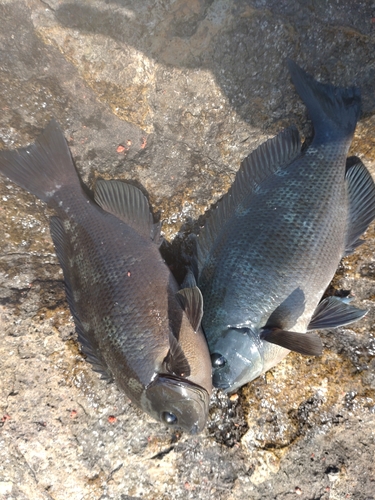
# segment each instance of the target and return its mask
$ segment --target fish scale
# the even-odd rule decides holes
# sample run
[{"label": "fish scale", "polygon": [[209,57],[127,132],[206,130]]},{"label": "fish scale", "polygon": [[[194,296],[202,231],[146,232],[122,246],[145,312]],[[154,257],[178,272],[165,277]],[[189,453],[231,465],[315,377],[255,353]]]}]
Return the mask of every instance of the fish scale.
[{"label": "fish scale", "polygon": [[154,225],[146,198],[137,188],[119,181],[97,181],[94,201],[82,187],[63,135],[56,122],[52,121],[33,145],[14,151],[0,151],[0,172],[47,203],[57,214],[51,218],[50,228],[57,255],[63,270],[68,303],[73,316],[82,350],[95,370],[108,379],[114,378],[117,384],[138,407],[163,423],[180,427],[193,434],[201,431],[206,423],[212,385],[209,353],[200,325],[202,314],[202,296],[195,283],[181,290],[160,256],[158,244],[160,226]]},{"label": "fish scale", "polygon": [[[308,108],[314,125],[314,139],[310,147],[301,152],[298,132],[293,126],[262,145],[245,159],[231,188],[208,218],[197,240],[198,280],[204,299],[205,311],[202,323],[212,356],[214,385],[231,392],[274,366],[292,349],[305,354],[318,354],[321,350],[321,342],[315,334],[307,334],[319,317],[319,325],[332,324],[333,314],[335,326],[349,323],[363,316],[366,312],[332,298],[320,301],[343,255],[358,244],[357,238],[375,217],[375,187],[370,175],[358,158],[352,176],[347,176],[346,158],[360,109],[360,96],[357,88],[343,89],[318,83],[294,63],[288,62],[293,81]],[[361,191],[369,193],[368,199],[362,201]]]},{"label": "fish scale", "polygon": [[[268,284],[269,289],[262,290],[266,298],[272,296],[273,282],[264,283],[264,273],[281,276],[285,273],[294,277],[290,282],[281,281],[277,290],[280,301],[288,295],[296,284],[304,285],[311,280],[306,280],[306,272],[311,272],[311,268],[306,266],[306,260],[310,261],[311,265],[321,262],[320,272],[313,271],[318,293],[322,290],[321,280],[326,281],[326,273],[332,276],[336,268],[334,257],[340,259],[343,252],[347,213],[339,208],[346,200],[345,178],[343,173],[341,183],[337,183],[334,190],[329,188],[325,167],[323,172],[315,170],[313,178],[315,182],[307,184],[302,171],[307,171],[307,180],[310,180],[311,165],[306,162],[302,165],[297,161],[292,169],[284,177],[272,176],[261,194],[255,194],[245,214],[233,217],[226,233],[217,240],[217,245],[212,253],[211,266],[217,271],[206,280],[206,270],[203,271],[199,282],[205,296],[205,325],[214,321],[215,309],[210,306],[210,290],[214,290],[218,281],[226,283],[227,294],[233,302],[240,300],[246,303],[254,283],[261,280],[264,286]],[[248,277],[239,288],[236,284],[228,290],[228,283],[234,284],[235,280],[228,280],[232,275],[236,276],[237,268]],[[327,217],[327,206],[328,202],[339,213],[334,217],[329,215],[327,224],[323,224],[323,217]],[[242,324],[243,320],[236,311],[235,317],[228,316],[228,324]],[[330,166],[327,159],[326,166],[332,173],[338,165],[342,170],[344,167],[337,162]],[[293,180],[296,170],[300,179]],[[268,205],[270,210],[265,212],[263,207]],[[236,246],[227,243],[236,240]],[[288,223],[288,217],[293,219],[292,223]],[[311,305],[314,311],[317,302]],[[328,269],[324,268],[324,263],[328,263]],[[301,234],[301,224],[305,228]],[[267,309],[263,301],[261,307]],[[283,325],[286,329],[292,325]],[[251,211],[251,218],[246,215]],[[286,188],[285,183],[290,183]]]},{"label": "fish scale", "polygon": [[[122,223],[93,204],[88,205],[84,199],[69,196],[66,192],[62,191],[56,199],[62,198],[65,205],[74,216],[69,219],[69,230],[65,230],[69,242],[75,234],[75,240],[72,250],[72,267],[68,274],[72,288],[80,290],[82,298],[75,303],[81,320],[92,325],[93,332],[107,331],[107,335],[98,339],[99,350],[106,352],[107,364],[111,365],[113,374],[120,386],[126,387],[129,379],[139,379],[140,384],[147,385],[151,379],[156,369],[156,360],[164,360],[169,348],[169,340],[165,334],[169,329],[168,317],[162,312],[168,310],[168,296],[162,288],[169,278],[169,273],[155,244],[140,237],[136,231]],[[141,301],[147,311],[160,310],[164,318],[161,322],[151,321],[138,306]],[[144,350],[143,355],[139,357],[140,345],[139,331],[146,336],[150,349]],[[92,296],[94,289],[98,300],[87,302],[85,297]],[[179,290],[176,284],[170,292],[173,296]],[[119,336],[117,332],[127,330],[127,336]],[[59,216],[65,219],[65,212],[56,210]],[[127,371],[122,371],[124,360],[126,359]],[[74,255],[77,251],[81,254],[78,260]],[[103,309],[107,313],[103,317]],[[106,244],[110,240],[111,245]]]}]

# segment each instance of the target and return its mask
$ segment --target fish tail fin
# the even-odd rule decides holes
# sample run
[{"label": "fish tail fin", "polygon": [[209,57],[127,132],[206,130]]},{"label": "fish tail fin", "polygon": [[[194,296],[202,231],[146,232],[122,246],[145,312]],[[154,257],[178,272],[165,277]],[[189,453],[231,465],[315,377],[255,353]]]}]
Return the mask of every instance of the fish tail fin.
[{"label": "fish tail fin", "polygon": [[323,84],[318,82],[301,68],[293,61],[289,59],[287,62],[293,83],[298,93],[305,104],[313,123],[315,133],[314,138],[314,143],[330,141],[334,139],[351,139],[353,135],[360,112],[361,108],[361,98],[359,88],[355,87],[344,88],[336,87],[330,84]]},{"label": "fish tail fin", "polygon": [[0,172],[12,181],[47,203],[53,204],[53,198],[56,192],[62,187],[66,187],[75,188],[80,187],[80,181],[76,170],[65,138],[57,122],[53,119],[34,143],[26,147],[11,151],[0,151]]}]

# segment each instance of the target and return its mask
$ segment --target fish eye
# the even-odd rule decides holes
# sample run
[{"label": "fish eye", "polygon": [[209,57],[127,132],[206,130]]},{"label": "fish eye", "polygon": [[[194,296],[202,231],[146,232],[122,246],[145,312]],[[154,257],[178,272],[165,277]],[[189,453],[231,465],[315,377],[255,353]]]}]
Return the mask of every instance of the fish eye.
[{"label": "fish eye", "polygon": [[214,353],[211,355],[211,359],[212,365],[214,368],[220,368],[224,367],[227,362],[226,358],[222,355],[218,353]]},{"label": "fish eye", "polygon": [[162,413],[162,418],[165,423],[169,425],[174,425],[176,424],[178,420],[176,416],[172,413],[166,411]]}]

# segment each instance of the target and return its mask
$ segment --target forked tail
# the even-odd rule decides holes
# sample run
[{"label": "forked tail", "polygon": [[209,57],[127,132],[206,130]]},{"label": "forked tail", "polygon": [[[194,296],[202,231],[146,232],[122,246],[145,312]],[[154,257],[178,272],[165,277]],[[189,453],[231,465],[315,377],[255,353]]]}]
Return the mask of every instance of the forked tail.
[{"label": "forked tail", "polygon": [[76,189],[80,187],[80,181],[71,156],[67,143],[59,126],[55,120],[52,120],[34,143],[24,148],[12,151],[0,151],[0,171],[11,180],[26,190],[35,195],[46,203],[53,204],[53,199],[54,195],[60,188],[69,186]]},{"label": "forked tail", "polygon": [[344,88],[336,87],[330,84],[323,84],[318,82],[290,59],[287,62],[293,83],[298,93],[305,104],[314,126],[314,143],[320,143],[335,140],[346,139],[351,140],[360,114],[361,102],[360,90],[355,87]]}]

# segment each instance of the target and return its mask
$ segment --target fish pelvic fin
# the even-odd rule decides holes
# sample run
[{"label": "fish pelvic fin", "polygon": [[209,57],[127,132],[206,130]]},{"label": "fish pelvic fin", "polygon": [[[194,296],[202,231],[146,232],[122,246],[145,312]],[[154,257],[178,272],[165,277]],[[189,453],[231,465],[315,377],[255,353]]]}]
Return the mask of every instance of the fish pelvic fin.
[{"label": "fish pelvic fin", "polygon": [[219,201],[215,207],[211,209],[203,227],[197,239],[197,259],[199,272],[202,268],[206,260],[207,256],[210,252],[216,239],[227,222],[234,214],[237,208],[241,206],[244,200],[250,195],[255,193],[260,184],[277,171],[286,167],[300,154],[301,147],[299,133],[295,126],[291,126],[281,132],[276,136],[268,140],[251,153],[242,161],[241,166],[229,191]]},{"label": "fish pelvic fin", "polygon": [[301,333],[283,330],[279,328],[270,328],[266,327],[261,330],[260,338],[266,341],[287,349],[306,355],[318,356],[322,354],[322,343],[320,338],[317,334]]},{"label": "fish pelvic fin", "polygon": [[121,181],[115,180],[106,181],[101,179],[96,182],[94,197],[97,204],[104,210],[110,213],[130,226],[145,237],[150,238],[158,244],[160,237],[160,224],[154,224],[148,201],[140,189],[130,184]]},{"label": "fish pelvic fin", "polygon": [[364,242],[360,237],[367,229],[370,224],[375,218],[375,184],[370,173],[358,157],[348,157],[346,167],[346,179],[349,203],[348,224],[346,236],[345,251],[345,255],[351,254],[358,246]]},{"label": "fish pelvic fin", "polygon": [[80,181],[76,170],[66,141],[61,129],[55,120],[51,120],[43,132],[37,139],[34,144],[12,151],[4,151],[0,152],[0,172],[6,176],[15,183],[36,196],[43,201],[51,205],[54,205],[53,199],[56,192],[63,187],[76,188],[80,188]]},{"label": "fish pelvic fin", "polygon": [[360,112],[361,106],[361,101],[360,90],[356,87],[342,88],[334,86],[330,84],[323,84],[317,81],[294,62],[288,58],[287,63],[293,83],[298,93],[305,104],[313,124],[315,133],[314,138],[314,144],[335,140],[333,139],[351,139],[353,135]]}]

